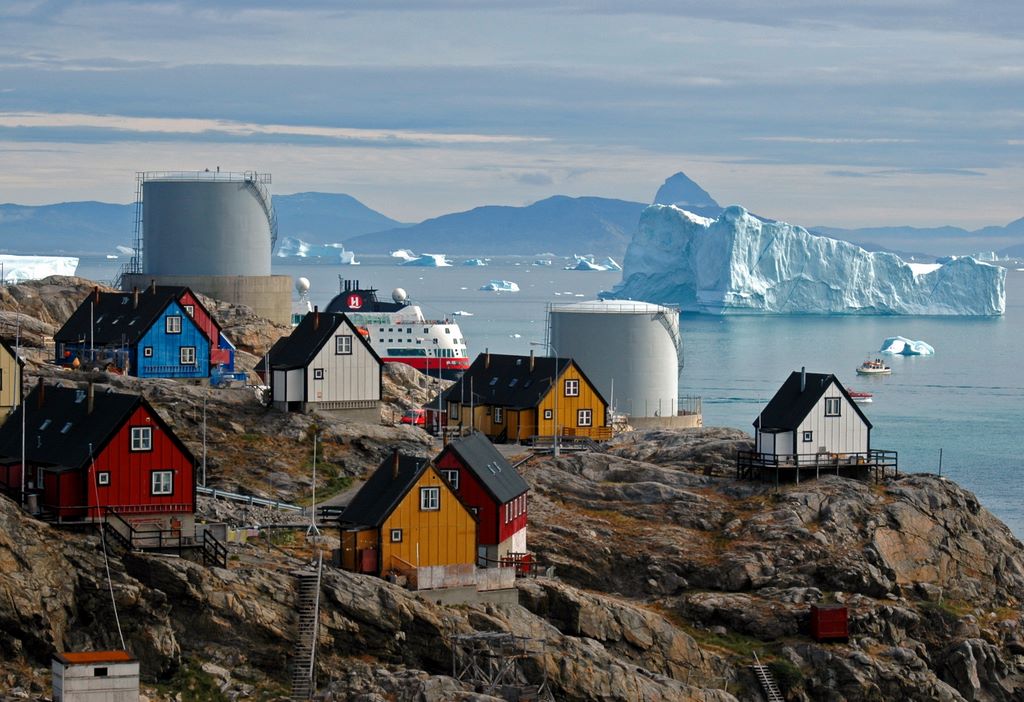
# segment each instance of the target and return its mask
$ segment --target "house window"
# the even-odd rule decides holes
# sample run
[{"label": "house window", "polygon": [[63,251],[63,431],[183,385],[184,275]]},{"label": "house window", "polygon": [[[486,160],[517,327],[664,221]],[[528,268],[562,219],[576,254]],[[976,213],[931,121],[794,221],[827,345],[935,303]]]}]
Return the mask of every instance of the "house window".
[{"label": "house window", "polygon": [[825,398],[825,417],[838,417],[841,413],[841,405],[840,398]]},{"label": "house window", "polygon": [[403,535],[403,529],[390,529],[390,541],[393,543],[401,543]]},{"label": "house window", "polygon": [[460,405],[456,404],[450,404],[450,414],[451,418],[456,420],[459,419],[459,409]]},{"label": "house window", "polygon": [[179,315],[172,315],[165,318],[165,330],[167,334],[180,334],[182,330],[182,317]]},{"label": "house window", "polygon": [[324,380],[324,368],[314,368],[313,373],[314,380]]},{"label": "house window", "polygon": [[148,451],[152,450],[152,427],[131,427],[131,451]]},{"label": "house window", "polygon": [[553,411],[550,409],[545,409],[544,412],[544,420],[548,420],[552,419],[553,415]]},{"label": "house window", "polygon": [[592,410],[588,409],[580,409],[578,412],[578,418],[577,425],[581,427],[587,427],[592,426]]},{"label": "house window", "polygon": [[337,335],[335,337],[336,355],[348,355],[352,354],[352,335]]},{"label": "house window", "polygon": [[440,509],[440,487],[425,487],[420,489],[420,511],[436,511]]},{"label": "house window", "polygon": [[440,471],[453,490],[459,490],[459,470],[448,469]]},{"label": "house window", "polygon": [[179,349],[180,365],[196,365],[196,348],[192,346],[186,346]]},{"label": "house window", "polygon": [[160,471],[153,471],[151,475],[151,495],[169,495],[173,494],[173,471],[166,470]]},{"label": "house window", "polygon": [[143,355],[145,358],[149,358],[153,357],[153,346],[145,346],[143,349]]},{"label": "house window", "polygon": [[575,379],[566,379],[564,382],[564,393],[566,397],[574,397],[579,396],[579,380]]},{"label": "house window", "polygon": [[108,677],[108,667],[98,667],[93,669],[93,673],[94,677]]},{"label": "house window", "polygon": [[503,412],[503,408],[498,407],[494,409],[494,416],[493,420],[495,424],[502,424],[504,421]]},{"label": "house window", "polygon": [[803,431],[802,434],[802,441],[805,443],[809,443],[813,441],[813,431]]},{"label": "house window", "polygon": [[185,311],[190,317],[194,317],[194,306],[192,305],[184,305],[183,307]]},{"label": "house window", "polygon": [[106,486],[110,484],[110,471],[102,471],[97,473],[97,484],[100,486]]}]

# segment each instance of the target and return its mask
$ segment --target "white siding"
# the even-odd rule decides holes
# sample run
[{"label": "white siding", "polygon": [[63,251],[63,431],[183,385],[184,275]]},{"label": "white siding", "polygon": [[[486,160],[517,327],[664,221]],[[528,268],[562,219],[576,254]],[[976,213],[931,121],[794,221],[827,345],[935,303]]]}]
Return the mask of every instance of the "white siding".
[{"label": "white siding", "polygon": [[[305,370],[309,391],[307,402],[326,402],[372,400],[380,400],[380,382],[381,366],[368,348],[347,325],[342,325],[327,341],[324,346]],[[335,335],[351,335],[351,354],[336,354]],[[323,379],[315,379],[316,369],[323,369]]]},{"label": "white siding", "polygon": [[288,370],[285,382],[286,390],[286,400],[290,402],[293,401],[304,401],[303,369],[295,369],[293,370]]},{"label": "white siding", "polygon": [[274,402],[285,402],[285,385],[286,371],[280,371],[276,370],[272,372],[272,384],[273,396],[272,398]]},{"label": "white siding", "polygon": [[[848,401],[834,381],[833,381],[798,427],[796,435],[797,452],[802,454],[822,451],[833,454],[862,453],[868,451],[869,429],[855,409],[852,402]],[[827,398],[840,398],[840,417],[825,417],[825,406]],[[813,432],[812,441],[808,443],[803,441],[803,434],[806,430]]]},{"label": "white siding", "polygon": [[790,455],[794,453],[794,441],[793,432],[780,432],[775,435],[775,445],[776,453],[780,455]]}]

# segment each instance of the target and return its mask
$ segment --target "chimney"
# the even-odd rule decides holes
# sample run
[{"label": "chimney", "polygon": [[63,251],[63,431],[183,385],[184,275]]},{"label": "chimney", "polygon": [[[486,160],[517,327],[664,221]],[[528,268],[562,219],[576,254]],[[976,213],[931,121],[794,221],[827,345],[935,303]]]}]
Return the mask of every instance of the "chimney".
[{"label": "chimney", "polygon": [[318,306],[314,306],[314,310],[313,327],[314,330],[318,330],[319,324],[319,315]]},{"label": "chimney", "polygon": [[92,381],[89,381],[87,388],[87,396],[86,400],[87,404],[87,415],[91,415],[93,413],[95,401],[94,385]]},{"label": "chimney", "polygon": [[100,300],[100,292],[98,286],[94,286],[94,302],[98,304]]},{"label": "chimney", "polygon": [[139,292],[138,287],[133,287],[133,309],[137,309],[139,302]]},{"label": "chimney", "polygon": [[485,348],[485,364],[484,368],[487,369],[489,368],[490,360],[489,348]]},{"label": "chimney", "polygon": [[392,476],[393,480],[397,480],[399,476],[400,459],[400,455],[399,451],[396,447],[394,450],[393,448],[392,463]]},{"label": "chimney", "polygon": [[150,287],[150,291],[152,294],[156,294],[156,287],[157,287],[155,279],[151,279]]},{"label": "chimney", "polygon": [[806,388],[806,372],[805,367],[801,367],[800,384],[800,392],[803,393]]},{"label": "chimney", "polygon": [[529,369],[531,375],[534,371],[535,363],[535,358],[534,351],[533,349],[530,350]]},{"label": "chimney", "polygon": [[37,398],[37,408],[42,409],[45,403],[45,387],[43,377],[39,377],[37,384],[38,391]]}]

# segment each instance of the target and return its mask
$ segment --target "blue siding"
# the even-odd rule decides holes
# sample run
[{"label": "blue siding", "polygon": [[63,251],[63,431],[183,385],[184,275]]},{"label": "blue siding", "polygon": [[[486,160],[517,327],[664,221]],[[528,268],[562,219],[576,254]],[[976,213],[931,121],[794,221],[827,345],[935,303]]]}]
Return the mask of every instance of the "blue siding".
[{"label": "blue siding", "polygon": [[[136,364],[131,374],[140,377],[200,378],[209,376],[210,343],[201,330],[177,302],[172,301],[139,342],[135,354]],[[195,347],[195,365],[181,365],[180,360],[181,347]],[[166,319],[170,316],[179,316],[181,320],[181,333],[171,334],[166,333]],[[144,350],[150,346],[153,351],[152,356],[146,357]]]}]

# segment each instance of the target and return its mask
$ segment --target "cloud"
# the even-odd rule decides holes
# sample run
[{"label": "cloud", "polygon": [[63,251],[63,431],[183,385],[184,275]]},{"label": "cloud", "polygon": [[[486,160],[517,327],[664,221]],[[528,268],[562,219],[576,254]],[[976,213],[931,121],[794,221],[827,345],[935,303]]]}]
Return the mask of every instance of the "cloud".
[{"label": "cloud", "polygon": [[911,175],[941,175],[975,177],[987,177],[987,173],[981,171],[961,168],[907,168],[863,170],[859,171],[838,169],[825,171],[825,175],[836,177],[857,178],[866,178]]},{"label": "cloud", "polygon": [[798,136],[754,136],[752,137],[744,137],[744,141],[763,142],[772,142],[806,144],[834,144],[838,145],[859,144],[903,144],[918,143],[917,139],[875,137],[820,137]]},{"label": "cloud", "polygon": [[537,171],[514,174],[514,179],[519,183],[523,185],[536,186],[548,186],[554,183],[553,178],[548,173]]}]

